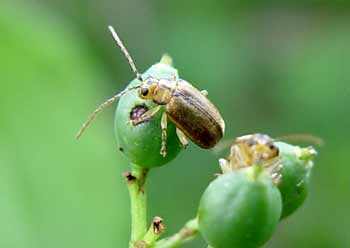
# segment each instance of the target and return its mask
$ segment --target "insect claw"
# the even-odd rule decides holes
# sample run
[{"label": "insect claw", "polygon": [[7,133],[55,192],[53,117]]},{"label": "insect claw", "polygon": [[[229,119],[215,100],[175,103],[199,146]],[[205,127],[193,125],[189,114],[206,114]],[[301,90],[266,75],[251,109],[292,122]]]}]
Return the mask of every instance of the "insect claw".
[{"label": "insect claw", "polygon": [[184,144],[180,143],[180,146],[184,149],[186,149],[188,147],[188,143]]},{"label": "insect claw", "polygon": [[160,154],[161,154],[163,158],[165,158],[167,154],[165,150],[161,150]]}]

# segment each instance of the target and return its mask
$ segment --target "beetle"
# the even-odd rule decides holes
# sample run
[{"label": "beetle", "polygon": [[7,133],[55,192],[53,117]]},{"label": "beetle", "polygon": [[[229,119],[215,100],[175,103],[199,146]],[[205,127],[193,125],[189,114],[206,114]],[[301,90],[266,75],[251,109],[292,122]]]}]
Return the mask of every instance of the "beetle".
[{"label": "beetle", "polygon": [[143,79],[141,75],[138,71],[132,58],[113,27],[109,26],[109,30],[126,58],[132,70],[141,84],[128,88],[115,95],[103,103],[92,113],[79,131],[76,137],[79,138],[95,118],[98,113],[117,100],[126,93],[131,90],[138,90],[138,95],[140,98],[152,101],[156,104],[156,107],[150,109],[138,118],[134,120],[130,120],[130,125],[137,125],[151,119],[158,111],[163,110],[160,126],[162,131],[162,141],[160,153],[164,158],[166,155],[166,144],[167,124],[168,118],[175,124],[177,135],[182,146],[186,147],[188,144],[187,137],[200,147],[207,149],[214,147],[224,135],[225,125],[224,121],[219,112],[212,102],[207,97],[207,92],[198,90],[185,80],[173,78],[158,78],[150,77]]},{"label": "beetle", "polygon": [[223,171],[234,170],[244,167],[259,164],[265,167],[270,167],[273,169],[279,166],[281,162],[279,155],[279,149],[274,143],[275,140],[269,136],[265,134],[256,133],[242,136],[235,139],[230,148],[230,152],[226,159],[220,159],[219,163]]},{"label": "beetle", "polygon": [[[298,134],[282,136],[276,139],[272,138],[266,134],[256,133],[238,137],[232,141],[228,140],[221,143],[221,147],[220,149],[229,145],[230,149],[229,155],[225,159],[223,158],[219,159],[220,166],[223,172],[233,171],[243,167],[258,165],[262,165],[270,171],[275,182],[279,182],[280,176],[279,170],[282,168],[282,160],[279,149],[275,142],[281,140],[300,140],[314,143],[318,145],[322,145],[324,141],[320,138],[309,134]],[[316,151],[312,148],[308,148],[310,153],[314,153]]]},{"label": "beetle", "polygon": [[275,140],[269,136],[265,134],[256,133],[242,136],[235,139],[230,148],[230,152],[226,159],[223,158],[219,159],[219,164],[223,173],[239,170],[240,168],[257,165],[260,165],[267,169],[273,179],[274,183],[278,183],[281,178],[280,170],[282,169],[282,159],[279,155],[279,149],[274,143]]}]

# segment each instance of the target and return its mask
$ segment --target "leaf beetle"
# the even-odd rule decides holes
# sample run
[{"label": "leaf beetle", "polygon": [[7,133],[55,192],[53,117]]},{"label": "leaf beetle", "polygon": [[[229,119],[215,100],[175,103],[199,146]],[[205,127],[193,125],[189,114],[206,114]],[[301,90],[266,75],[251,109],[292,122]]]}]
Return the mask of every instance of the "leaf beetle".
[{"label": "leaf beetle", "polygon": [[117,100],[126,93],[131,90],[138,90],[138,96],[143,99],[153,101],[157,106],[147,111],[137,119],[130,121],[130,125],[138,125],[150,119],[159,111],[163,110],[160,126],[162,130],[162,141],[160,153],[164,158],[166,155],[166,134],[168,117],[176,126],[176,132],[181,145],[185,147],[188,145],[187,137],[200,147],[207,149],[214,147],[224,135],[225,125],[224,121],[219,112],[212,102],[208,99],[206,91],[200,91],[184,80],[172,78],[157,78],[149,77],[144,79],[138,71],[132,58],[112,26],[108,26],[109,29],[114,39],[124,54],[132,70],[141,84],[134,87],[127,88],[104,102],[90,115],[77,134],[78,140],[84,132],[95,118],[99,112]]}]

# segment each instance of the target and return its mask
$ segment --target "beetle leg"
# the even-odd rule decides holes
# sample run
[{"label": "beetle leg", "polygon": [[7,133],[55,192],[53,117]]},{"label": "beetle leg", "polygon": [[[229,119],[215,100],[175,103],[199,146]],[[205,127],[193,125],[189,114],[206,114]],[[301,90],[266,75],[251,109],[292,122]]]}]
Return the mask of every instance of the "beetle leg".
[{"label": "beetle leg", "polygon": [[176,128],[176,133],[179,139],[181,146],[185,148],[188,146],[188,141],[184,133],[178,128]]},{"label": "beetle leg", "polygon": [[161,106],[159,105],[147,111],[137,119],[134,120],[130,120],[130,124],[135,126],[136,125],[137,125],[150,119],[160,110]]},{"label": "beetle leg", "polygon": [[280,157],[276,157],[262,164],[266,169],[271,176],[274,183],[277,184],[281,181],[282,177],[281,172],[282,167],[283,169],[282,158]]},{"label": "beetle leg", "polygon": [[207,96],[208,96],[208,91],[206,90],[201,90],[202,95]]},{"label": "beetle leg", "polygon": [[220,159],[219,160],[219,164],[223,173],[232,172],[232,167],[230,165],[229,161],[225,160],[227,159],[222,158]]},{"label": "beetle leg", "polygon": [[164,157],[166,157],[166,148],[167,132],[167,116],[166,112],[163,112],[161,119],[161,123],[162,137],[161,147],[160,154]]},{"label": "beetle leg", "polygon": [[263,163],[264,167],[265,167],[271,170],[271,171],[278,172],[282,167],[282,158],[280,157],[276,157],[268,161],[264,164]]},{"label": "beetle leg", "polygon": [[230,150],[230,163],[232,168],[234,169],[238,169],[245,166],[250,165],[250,160],[249,155],[246,150],[241,144],[235,144],[237,145],[233,145]]},{"label": "beetle leg", "polygon": [[241,167],[243,159],[239,149],[237,146],[238,145],[233,145],[230,150],[230,156],[229,154],[230,159],[229,164],[230,162],[230,166],[232,169],[236,169],[240,167]]}]

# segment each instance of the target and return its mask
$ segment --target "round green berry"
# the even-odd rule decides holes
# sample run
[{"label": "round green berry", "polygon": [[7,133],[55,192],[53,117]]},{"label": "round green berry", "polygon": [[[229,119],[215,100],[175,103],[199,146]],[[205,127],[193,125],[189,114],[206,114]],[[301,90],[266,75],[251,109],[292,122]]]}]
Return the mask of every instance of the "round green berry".
[{"label": "round green berry", "polygon": [[[160,152],[162,139],[161,130],[161,117],[163,110],[160,111],[149,120],[132,126],[129,121],[136,119],[148,110],[158,106],[150,100],[144,100],[139,97],[136,89],[128,92],[120,98],[115,115],[115,132],[119,149],[132,163],[144,168],[148,168],[160,166],[174,159],[181,150],[181,147],[176,132],[176,126],[170,121],[168,121],[167,134],[167,153],[166,157],[161,156]],[[178,73],[176,69],[172,67],[170,56],[164,55],[160,62],[150,67],[146,72],[142,74],[143,79],[152,76],[153,78],[178,78]],[[128,88],[139,85],[140,81],[135,79],[126,87]]]},{"label": "round green berry", "polygon": [[279,149],[280,155],[282,158],[282,167],[280,172],[281,176],[281,180],[278,185],[278,187],[281,193],[283,206],[282,210],[281,219],[282,219],[290,215],[298,209],[304,202],[307,196],[310,180],[310,176],[313,165],[313,163],[311,160],[315,154],[315,150],[312,148],[302,148],[285,143],[281,142],[275,142],[275,144]]},{"label": "round green berry", "polygon": [[272,182],[271,176],[267,174],[261,166],[252,166],[236,171],[221,175],[212,182],[205,191],[201,199],[198,213],[199,227],[201,233],[209,245],[216,248],[225,248],[232,247],[249,248],[258,247],[264,244],[272,235],[279,221],[282,207],[280,193],[276,186]]}]

